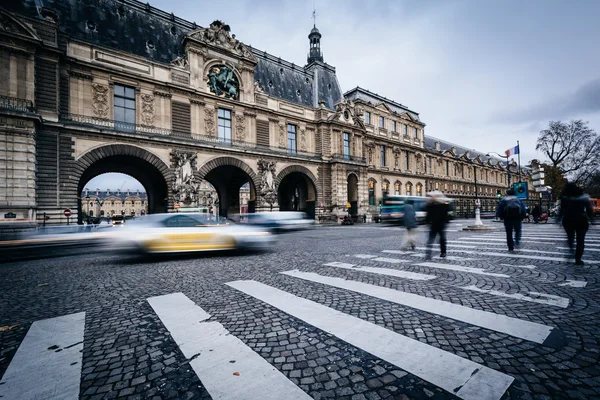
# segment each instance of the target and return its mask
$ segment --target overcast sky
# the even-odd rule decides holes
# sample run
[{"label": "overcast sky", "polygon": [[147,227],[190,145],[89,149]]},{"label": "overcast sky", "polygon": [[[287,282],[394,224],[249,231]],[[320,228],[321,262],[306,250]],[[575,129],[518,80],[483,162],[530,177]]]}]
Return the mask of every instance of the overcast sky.
[{"label": "overcast sky", "polygon": [[[343,92],[360,86],[401,103],[416,111],[426,124],[425,134],[440,138],[484,152],[494,151],[501,153],[521,141],[521,163],[544,156],[535,152],[535,142],[540,130],[551,120],[583,119],[590,122],[590,127],[600,133],[600,52],[597,47],[600,39],[600,1],[504,0],[500,1],[460,0],[397,0],[387,1],[365,0],[315,0],[318,27],[322,35],[321,46],[326,62],[335,67]],[[308,48],[308,34],[312,26],[313,1],[280,0],[274,1],[261,0],[216,2],[173,0],[153,0],[149,4],[206,27],[216,18],[225,21],[239,40],[299,65],[305,65]]]}]

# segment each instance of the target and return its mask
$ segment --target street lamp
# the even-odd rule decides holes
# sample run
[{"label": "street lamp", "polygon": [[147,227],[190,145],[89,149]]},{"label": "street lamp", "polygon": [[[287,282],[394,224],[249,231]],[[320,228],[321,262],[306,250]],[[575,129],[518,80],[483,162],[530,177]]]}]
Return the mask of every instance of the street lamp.
[{"label": "street lamp", "polygon": [[509,163],[509,156],[507,155],[502,155],[498,153],[494,152],[490,152],[486,154],[486,157],[490,157],[490,154],[495,154],[502,158],[506,158],[507,174],[508,188],[510,188],[511,179]]}]

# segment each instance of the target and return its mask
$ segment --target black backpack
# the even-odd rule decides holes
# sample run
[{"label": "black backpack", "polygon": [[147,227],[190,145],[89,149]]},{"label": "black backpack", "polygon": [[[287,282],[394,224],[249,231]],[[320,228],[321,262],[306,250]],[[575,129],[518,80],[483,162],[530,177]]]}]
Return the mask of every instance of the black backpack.
[{"label": "black backpack", "polygon": [[521,213],[522,211],[520,203],[518,199],[512,199],[507,202],[505,211],[505,215],[507,219],[521,219]]}]

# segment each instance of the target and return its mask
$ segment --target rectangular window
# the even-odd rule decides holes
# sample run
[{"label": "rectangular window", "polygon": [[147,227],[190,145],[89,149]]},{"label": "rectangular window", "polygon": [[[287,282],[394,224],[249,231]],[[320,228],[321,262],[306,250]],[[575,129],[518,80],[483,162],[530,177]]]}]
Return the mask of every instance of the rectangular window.
[{"label": "rectangular window", "polygon": [[407,125],[403,124],[403,135],[406,136],[407,136]]},{"label": "rectangular window", "polygon": [[409,153],[407,150],[405,153],[405,170],[409,170]]},{"label": "rectangular window", "polygon": [[219,142],[224,143],[231,143],[232,140],[231,135],[231,111],[226,109],[218,108],[218,138]]},{"label": "rectangular window", "polygon": [[463,164],[461,167],[461,177],[464,178],[464,171],[465,169]]},{"label": "rectangular window", "polygon": [[382,145],[381,148],[381,166],[385,166],[386,164],[386,149],[384,145]]},{"label": "rectangular window", "polygon": [[428,160],[427,169],[427,173],[429,174],[433,173],[431,172],[432,170],[432,159],[429,155]]},{"label": "rectangular window", "polygon": [[414,137],[417,138],[418,138],[418,128],[415,127],[414,130]]},{"label": "rectangular window", "polygon": [[385,128],[385,120],[383,116],[380,116],[379,119],[379,127],[381,128]]},{"label": "rectangular window", "polygon": [[393,132],[397,132],[397,123],[396,121],[392,121],[392,130]]},{"label": "rectangular window", "polygon": [[290,124],[288,124],[288,154],[296,154],[297,149],[296,144],[296,125]]},{"label": "rectangular window", "polygon": [[343,142],[343,154],[345,159],[349,159],[350,155],[350,134],[348,133],[344,133]]},{"label": "rectangular window", "polygon": [[366,111],[365,114],[365,123],[370,125],[371,123],[371,113],[368,111]]},{"label": "rectangular window", "polygon": [[446,172],[447,176],[450,176],[449,161],[446,161]]},{"label": "rectangular window", "polygon": [[131,132],[135,131],[136,116],[135,101],[135,89],[119,85],[114,85],[114,113],[115,129],[122,131],[126,131]]}]

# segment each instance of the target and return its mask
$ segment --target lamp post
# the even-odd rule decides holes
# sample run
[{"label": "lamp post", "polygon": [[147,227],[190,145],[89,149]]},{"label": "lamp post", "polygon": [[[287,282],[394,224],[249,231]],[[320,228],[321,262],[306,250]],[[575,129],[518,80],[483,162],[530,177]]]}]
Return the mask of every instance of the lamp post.
[{"label": "lamp post", "polygon": [[507,155],[502,155],[498,153],[494,152],[490,152],[486,154],[486,157],[490,157],[490,154],[495,154],[501,157],[502,158],[506,158],[507,174],[508,188],[510,188],[511,179],[509,161],[509,156]]}]

